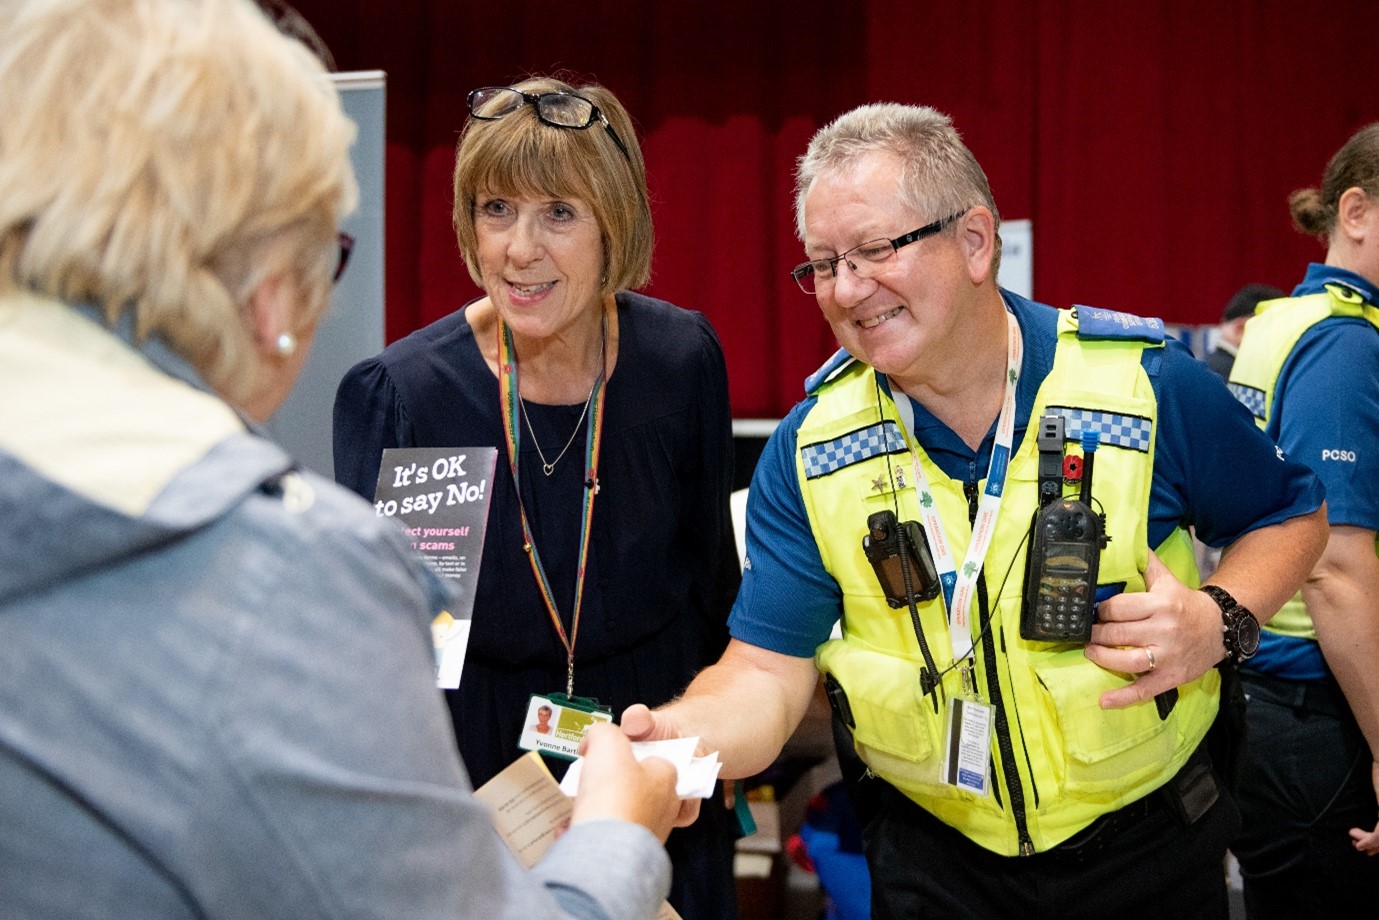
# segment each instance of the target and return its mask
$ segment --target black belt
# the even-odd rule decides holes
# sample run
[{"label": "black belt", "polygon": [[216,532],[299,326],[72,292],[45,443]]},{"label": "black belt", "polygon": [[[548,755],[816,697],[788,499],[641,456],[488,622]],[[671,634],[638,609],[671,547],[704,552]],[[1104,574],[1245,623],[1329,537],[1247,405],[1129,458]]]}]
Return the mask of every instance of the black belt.
[{"label": "black belt", "polygon": [[1045,852],[1050,856],[1079,860],[1088,858],[1102,851],[1119,836],[1152,816],[1166,811],[1157,790],[1117,810],[1103,815],[1067,840]]}]

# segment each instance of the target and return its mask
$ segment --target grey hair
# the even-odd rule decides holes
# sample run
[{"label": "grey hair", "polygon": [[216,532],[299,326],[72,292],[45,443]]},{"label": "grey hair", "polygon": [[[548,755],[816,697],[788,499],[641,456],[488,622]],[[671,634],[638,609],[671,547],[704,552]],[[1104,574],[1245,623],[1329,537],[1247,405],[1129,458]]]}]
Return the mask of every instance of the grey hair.
[{"label": "grey hair", "polygon": [[822,174],[843,170],[866,155],[877,152],[893,153],[902,163],[898,189],[901,200],[915,211],[936,220],[980,204],[992,212],[996,234],[991,267],[993,278],[999,269],[1001,253],[1000,217],[984,171],[961,139],[948,116],[930,107],[878,102],[861,106],[843,114],[817,132],[797,164],[795,210],[797,236],[803,241],[805,236],[805,199],[812,184]]}]

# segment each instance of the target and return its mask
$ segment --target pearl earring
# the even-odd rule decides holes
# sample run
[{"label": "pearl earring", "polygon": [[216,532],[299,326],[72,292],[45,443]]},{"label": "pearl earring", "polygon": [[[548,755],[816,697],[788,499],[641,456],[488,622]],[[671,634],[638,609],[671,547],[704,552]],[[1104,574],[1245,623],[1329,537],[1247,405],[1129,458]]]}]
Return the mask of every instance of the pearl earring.
[{"label": "pearl earring", "polygon": [[296,352],[298,344],[296,338],[291,333],[283,332],[277,339],[275,344],[276,352],[280,358],[287,358],[292,356]]}]

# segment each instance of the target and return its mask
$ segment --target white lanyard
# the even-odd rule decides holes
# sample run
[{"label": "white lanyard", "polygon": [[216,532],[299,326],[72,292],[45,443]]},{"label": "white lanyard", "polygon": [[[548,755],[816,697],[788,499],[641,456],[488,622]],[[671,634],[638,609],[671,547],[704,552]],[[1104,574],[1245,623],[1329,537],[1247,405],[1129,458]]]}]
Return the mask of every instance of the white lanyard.
[{"label": "white lanyard", "polygon": [[[972,528],[972,535],[961,569],[957,568],[950,544],[946,536],[931,489],[916,450],[912,466],[923,521],[941,583],[948,616],[954,662],[963,661],[971,655],[973,644],[970,616],[972,598],[985,558],[994,536],[996,521],[1002,501],[1013,441],[1016,394],[1023,349],[1020,328],[1013,314],[1008,313],[1008,356],[1004,395],[986,481]],[[914,432],[913,408],[907,395],[898,391],[894,394],[897,408],[911,443],[919,444]]]}]

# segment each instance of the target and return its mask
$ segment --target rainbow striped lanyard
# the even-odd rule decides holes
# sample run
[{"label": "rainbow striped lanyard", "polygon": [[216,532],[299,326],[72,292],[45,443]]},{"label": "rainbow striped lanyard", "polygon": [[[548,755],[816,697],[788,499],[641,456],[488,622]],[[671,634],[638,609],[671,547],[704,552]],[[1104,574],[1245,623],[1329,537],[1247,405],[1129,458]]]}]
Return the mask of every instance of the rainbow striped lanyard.
[{"label": "rainbow striped lanyard", "polygon": [[526,553],[552,623],[567,653],[567,696],[574,697],[574,656],[583,597],[595,497],[599,489],[597,475],[600,453],[605,389],[607,311],[603,316],[605,350],[601,358],[601,367],[590,398],[592,403],[586,422],[585,475],[581,531],[573,613],[568,634],[562,622],[550,583],[542,565],[521,495],[520,478],[520,443],[518,370],[509,329],[500,317],[498,323],[500,400],[502,409],[506,446],[519,509]]}]

